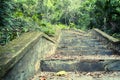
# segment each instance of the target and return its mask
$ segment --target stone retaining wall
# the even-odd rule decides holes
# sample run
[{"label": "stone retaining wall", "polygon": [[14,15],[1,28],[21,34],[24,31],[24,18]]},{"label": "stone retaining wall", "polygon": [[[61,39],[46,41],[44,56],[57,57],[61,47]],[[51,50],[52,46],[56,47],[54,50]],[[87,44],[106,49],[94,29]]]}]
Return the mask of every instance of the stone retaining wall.
[{"label": "stone retaining wall", "polygon": [[2,47],[0,47],[0,80],[29,80],[39,69],[40,64],[40,60],[44,59],[46,57],[52,55],[50,54],[54,54],[57,44],[58,43],[60,38],[60,34],[58,34],[55,36],[55,40],[52,39],[54,38],[51,38],[44,34],[39,32],[29,32],[24,34],[18,38],[12,41],[8,44]]},{"label": "stone retaining wall", "polygon": [[117,39],[112,37],[113,36],[110,36],[104,32],[98,29],[93,29],[92,31],[92,35],[95,39],[96,38],[101,41],[108,46],[109,49],[113,49],[117,54],[120,54],[120,40]]}]

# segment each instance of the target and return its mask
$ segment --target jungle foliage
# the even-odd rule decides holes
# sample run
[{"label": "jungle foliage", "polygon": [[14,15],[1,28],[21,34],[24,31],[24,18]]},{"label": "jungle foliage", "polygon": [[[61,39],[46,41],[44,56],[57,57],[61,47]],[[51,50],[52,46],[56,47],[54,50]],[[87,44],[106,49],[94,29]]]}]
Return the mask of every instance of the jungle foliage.
[{"label": "jungle foliage", "polygon": [[94,26],[101,29],[106,32],[115,37],[120,38],[120,0],[97,0],[94,5],[95,5],[95,7],[93,11],[92,11],[90,15],[91,15],[92,20],[91,21],[90,26]]},{"label": "jungle foliage", "polygon": [[120,23],[120,0],[0,0],[0,44],[5,44],[15,38],[20,36],[22,33],[30,31],[42,31],[49,35],[53,35],[58,28],[76,28],[86,30],[94,28],[98,28],[101,29],[106,32],[115,37],[120,38],[120,27],[119,29]]}]

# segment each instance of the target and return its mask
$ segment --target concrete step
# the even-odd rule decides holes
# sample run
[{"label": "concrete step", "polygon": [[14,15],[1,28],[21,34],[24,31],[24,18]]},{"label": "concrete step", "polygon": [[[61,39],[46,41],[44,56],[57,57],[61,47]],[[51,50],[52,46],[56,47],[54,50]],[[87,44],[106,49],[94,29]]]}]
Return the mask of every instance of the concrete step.
[{"label": "concrete step", "polygon": [[97,54],[102,55],[113,55],[115,53],[111,50],[103,50],[97,49],[99,50],[92,49],[94,50],[58,50],[57,49],[56,54],[67,55],[99,55]]},{"label": "concrete step", "polygon": [[65,60],[65,59],[69,60],[73,59],[71,60],[82,60],[80,59],[85,60],[120,60],[120,56],[118,55],[81,55],[83,56],[79,55],[81,56],[77,55],[71,55],[73,56],[69,55],[65,56],[60,54],[55,54],[53,55],[52,55],[46,58],[45,60],[48,60],[53,59],[51,60],[61,59]]},{"label": "concrete step", "polygon": [[62,37],[61,41],[78,41],[91,42],[101,42],[99,40],[91,38],[80,36],[76,37]]},{"label": "concrete step", "polygon": [[97,51],[100,50],[106,50],[106,48],[104,47],[94,47],[82,46],[77,46],[79,47],[75,46],[69,46],[65,47],[58,47],[57,50],[94,50],[92,51],[97,50]]},{"label": "concrete step", "polygon": [[61,42],[58,46],[89,46],[87,44],[83,43],[72,43],[68,42],[70,43],[65,42]]},{"label": "concrete step", "polygon": [[82,33],[76,33],[78,34],[74,33],[68,33],[70,34],[66,33],[61,33],[63,34],[62,37],[75,37],[80,36],[84,36],[84,34]]},{"label": "concrete step", "polygon": [[76,40],[73,40],[75,41],[68,40],[70,41],[62,41],[58,44],[75,44],[76,43],[80,45],[82,44],[91,45],[102,45],[102,43],[100,42],[93,42],[87,41],[89,42],[82,41],[78,40],[80,41]]},{"label": "concrete step", "polygon": [[60,43],[62,43],[63,45],[63,43],[67,44],[71,43],[75,43],[82,44],[80,43],[91,44],[104,44],[98,40],[94,39],[86,39],[88,40],[84,39],[80,39],[76,38],[77,39],[73,38],[68,38],[66,39],[61,40],[63,39],[61,39]]},{"label": "concrete step", "polygon": [[[72,35],[74,35],[72,34],[76,35],[79,34],[77,35],[82,34],[82,35],[86,34],[86,32],[82,32],[70,30],[71,31],[62,31],[62,34]],[[64,36],[66,35],[62,35]]]},{"label": "concrete step", "polygon": [[103,48],[101,47],[106,48],[108,47],[105,45],[100,45],[98,44],[99,45],[95,44],[97,45],[93,44],[79,43],[71,43],[67,44],[63,43],[64,44],[59,44],[58,47],[59,47],[67,46],[65,47],[73,46],[73,47],[77,46],[75,47],[86,46],[90,48],[93,47],[97,47],[100,48],[98,47]]},{"label": "concrete step", "polygon": [[40,65],[41,71],[43,71],[56,72],[64,70],[69,72],[71,71],[76,72],[74,71],[82,72],[80,71],[87,72],[102,71],[120,71],[120,60],[111,60],[105,59],[107,60],[103,59],[104,60],[86,59],[77,60],[69,59],[51,59],[49,60],[42,60],[40,64],[41,66]]},{"label": "concrete step", "polygon": [[81,44],[82,43],[90,45],[97,45],[104,44],[98,40],[94,39],[85,39],[73,38],[65,38],[67,39],[63,38],[60,42],[60,44],[68,44],[72,43],[75,44],[76,43]]},{"label": "concrete step", "polygon": [[68,46],[64,44],[60,44],[60,46],[59,44],[57,48],[58,50],[61,49],[65,49],[63,48],[68,49],[84,49],[82,50],[87,49],[88,49],[88,48],[92,50],[93,49],[104,49],[102,50],[107,49],[107,46],[103,45],[93,46],[88,46],[84,44],[82,45],[77,44],[79,45],[75,44],[77,45]]},{"label": "concrete step", "polygon": [[66,75],[59,76],[58,77],[57,72],[39,72],[35,75],[34,76],[31,80],[44,80],[42,79],[47,80],[119,80],[120,78],[120,72],[66,72]]}]

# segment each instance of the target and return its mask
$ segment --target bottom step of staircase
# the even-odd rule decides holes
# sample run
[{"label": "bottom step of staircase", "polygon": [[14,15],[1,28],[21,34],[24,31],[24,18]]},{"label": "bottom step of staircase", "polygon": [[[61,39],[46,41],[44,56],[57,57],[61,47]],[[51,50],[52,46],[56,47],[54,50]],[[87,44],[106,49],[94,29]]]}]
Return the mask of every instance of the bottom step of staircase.
[{"label": "bottom step of staircase", "polygon": [[120,80],[120,72],[66,72],[66,75],[60,76],[56,75],[56,72],[39,72],[31,79],[29,80]]},{"label": "bottom step of staircase", "polygon": [[88,72],[99,71],[120,71],[120,60],[91,60],[87,59],[89,60],[42,60],[41,63],[41,71],[42,71],[57,72],[62,70],[69,71],[84,71]]},{"label": "bottom step of staircase", "polygon": [[42,71],[57,72],[62,70],[69,71],[80,71],[87,72],[102,71],[120,71],[120,57],[118,56],[108,56],[106,55],[102,56],[98,55],[90,56],[66,56],[68,57],[61,55],[52,55],[51,57],[44,59],[46,60],[41,60],[40,66],[41,70]]}]

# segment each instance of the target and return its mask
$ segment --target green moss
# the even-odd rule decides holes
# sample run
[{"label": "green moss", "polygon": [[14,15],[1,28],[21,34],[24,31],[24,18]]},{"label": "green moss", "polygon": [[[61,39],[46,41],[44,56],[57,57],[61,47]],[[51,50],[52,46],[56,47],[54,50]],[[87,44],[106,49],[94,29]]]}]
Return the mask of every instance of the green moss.
[{"label": "green moss", "polygon": [[113,42],[119,42],[119,40],[109,35],[102,31],[98,29],[93,29],[96,31],[109,40]]},{"label": "green moss", "polygon": [[112,36],[120,40],[120,33],[114,33]]}]

